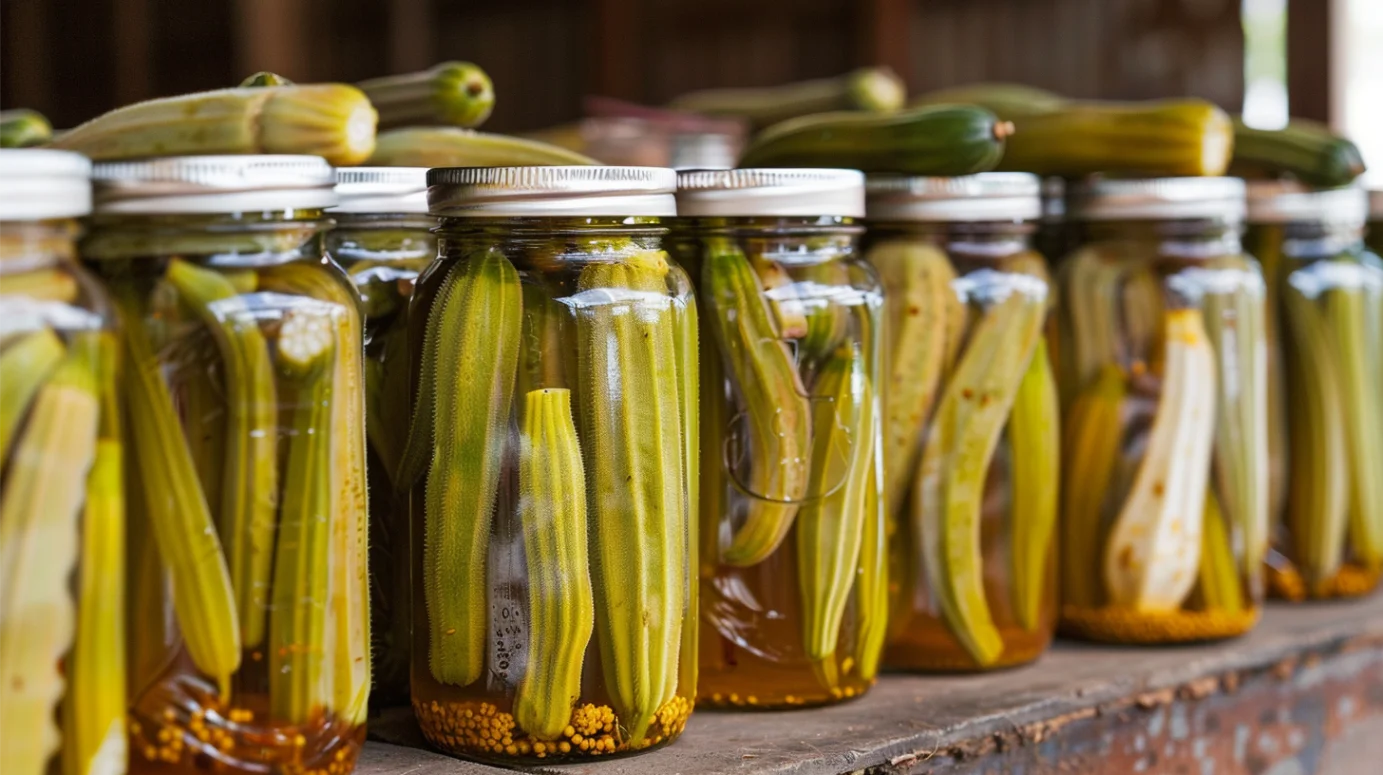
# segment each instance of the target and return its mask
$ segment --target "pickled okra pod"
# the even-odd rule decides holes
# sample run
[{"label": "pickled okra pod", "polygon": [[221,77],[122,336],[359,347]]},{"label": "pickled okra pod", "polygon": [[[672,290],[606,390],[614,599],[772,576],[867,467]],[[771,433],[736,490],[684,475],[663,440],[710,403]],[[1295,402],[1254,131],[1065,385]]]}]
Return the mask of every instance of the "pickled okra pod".
[{"label": "pickled okra pod", "polygon": [[581,416],[584,428],[586,468],[594,498],[591,533],[596,603],[596,627],[606,686],[628,740],[639,743],[677,689],[685,586],[688,528],[682,469],[683,448],[673,300],[666,297],[668,262],[661,251],[642,252],[613,263],[587,265],[578,278],[580,352]]},{"label": "pickled okra pod", "polygon": [[1062,573],[1062,599],[1067,604],[1093,609],[1104,597],[1095,581],[1101,577],[1097,567],[1105,530],[1103,518],[1106,502],[1113,487],[1123,434],[1121,418],[1128,389],[1125,376],[1118,366],[1108,364],[1100,374],[1073,402],[1065,420],[1062,443],[1064,463],[1062,477],[1063,505],[1061,542],[1063,561],[1080,568]]},{"label": "pickled okra pod", "polygon": [[257,320],[237,291],[217,270],[204,268],[175,258],[166,271],[167,279],[212,334],[220,354],[219,362],[224,374],[227,408],[225,434],[224,471],[219,488],[222,498],[217,515],[239,613],[243,647],[257,648],[264,638],[278,500],[277,401],[273,370],[268,347]]},{"label": "pickled okra pod", "polygon": [[1103,559],[1103,578],[1112,603],[1138,612],[1155,613],[1178,610],[1195,582],[1201,549],[1202,511],[1205,499],[1215,427],[1215,388],[1217,380],[1213,353],[1199,309],[1178,309],[1168,312],[1166,327],[1166,350],[1162,389],[1147,448],[1132,486],[1112,526]]},{"label": "pickled okra pod", "polygon": [[124,379],[130,423],[133,469],[139,472],[142,497],[158,550],[172,577],[174,612],[188,652],[196,668],[216,682],[223,697],[228,695],[231,675],[239,669],[241,657],[241,636],[230,576],[220,541],[198,481],[197,474],[182,433],[169,389],[160,373],[146,319],[145,304],[129,287],[118,287],[116,293],[122,321],[126,351]]},{"label": "pickled okra pod", "polygon": [[1011,538],[1013,605],[1019,624],[1031,632],[1041,627],[1041,608],[1047,586],[1048,564],[1058,509],[1058,484],[1060,480],[1060,425],[1057,393],[1045,339],[1040,337],[1015,397],[1008,430],[1012,453],[1012,534]]},{"label": "pickled okra pod", "polygon": [[940,400],[914,485],[913,512],[914,535],[920,538],[919,556],[924,558],[928,582],[955,637],[981,667],[993,663],[1002,655],[1003,645],[984,593],[980,543],[980,516],[985,477],[997,448],[999,438],[1035,351],[1045,313],[1045,295],[1030,297],[1016,286],[980,318]]},{"label": "pickled okra pod", "polygon": [[896,74],[886,67],[859,68],[838,77],[798,82],[764,88],[731,88],[702,90],[681,95],[668,104],[673,109],[711,115],[744,118],[759,128],[793,117],[835,110],[888,111],[901,107],[905,98],[905,87]]},{"label": "pickled okra pod", "polygon": [[45,327],[24,335],[0,352],[0,374],[4,375],[0,383],[0,459],[6,458],[16,431],[32,402],[45,382],[62,361],[67,351],[62,341],[52,329]]},{"label": "pickled okra pod", "polygon": [[333,439],[330,419],[334,400],[332,363],[337,356],[330,317],[319,313],[294,310],[284,320],[278,338],[279,367],[296,391],[285,473],[286,484],[278,533],[268,631],[270,709],[275,718],[299,725],[329,706],[332,699],[326,695],[332,684],[325,679],[331,551],[331,475]]},{"label": "pickled okra pod", "polygon": [[529,590],[528,666],[514,699],[514,717],[519,726],[537,740],[559,739],[580,696],[583,658],[594,628],[594,600],[588,560],[586,480],[571,408],[570,390],[545,387],[526,393],[519,461],[519,520],[522,526]]},{"label": "pickled okra pod", "polygon": [[375,166],[431,167],[596,165],[598,161],[567,149],[539,141],[453,127],[411,127],[381,132],[367,164]]},{"label": "pickled okra pod", "polygon": [[722,552],[720,560],[731,565],[747,566],[757,564],[774,552],[790,529],[808,486],[808,450],[812,433],[810,407],[795,363],[770,313],[761,284],[743,251],[730,238],[708,237],[702,270],[702,287],[712,326],[737,390],[745,406],[750,458],[746,487],[751,496],[746,506],[746,518]]},{"label": "pickled okra pod", "polygon": [[53,133],[52,126],[44,115],[36,111],[27,109],[0,110],[0,148],[22,148],[43,145],[50,141]]},{"label": "pickled okra pod", "polygon": [[808,498],[797,517],[796,537],[804,648],[807,658],[823,668],[827,688],[835,688],[837,642],[849,595],[857,574],[866,521],[870,518],[865,509],[867,488],[878,484],[873,475],[877,403],[865,366],[865,357],[855,345],[847,345],[827,362],[817,379]]},{"label": "pickled okra pod", "polygon": [[436,341],[432,351],[447,362],[434,364],[433,408],[419,405],[419,412],[431,411],[433,425],[432,462],[426,477],[423,588],[429,626],[429,664],[432,675],[441,683],[464,687],[480,678],[484,664],[487,608],[486,559],[518,363],[523,299],[516,269],[502,253],[491,248],[468,256],[450,271],[434,301],[427,323],[427,339]]},{"label": "pickled okra pod", "polygon": [[39,387],[24,430],[8,460],[6,488],[0,499],[0,597],[6,615],[0,622],[0,679],[0,714],[5,718],[5,771],[25,775],[42,775],[49,758],[63,742],[53,719],[65,685],[60,666],[73,641],[77,616],[68,580],[79,556],[79,523],[87,477],[97,453],[100,412],[96,333],[76,333],[76,341],[48,379]]}]

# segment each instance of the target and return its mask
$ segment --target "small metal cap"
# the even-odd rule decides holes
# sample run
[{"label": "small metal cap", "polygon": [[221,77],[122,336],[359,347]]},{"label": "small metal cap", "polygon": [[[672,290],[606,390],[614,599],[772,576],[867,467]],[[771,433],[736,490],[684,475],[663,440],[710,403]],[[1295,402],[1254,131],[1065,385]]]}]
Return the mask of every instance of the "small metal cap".
[{"label": "small metal cap", "polygon": [[1313,189],[1296,182],[1270,181],[1253,181],[1248,184],[1248,223],[1295,223],[1310,222],[1362,226],[1368,215],[1368,195],[1362,188],[1352,187],[1329,189]]},{"label": "small metal cap", "polygon": [[322,157],[306,155],[207,155],[96,163],[93,169],[97,213],[149,214],[205,214],[325,208],[336,204],[334,170]]},{"label": "small metal cap", "polygon": [[864,176],[860,171],[841,169],[729,169],[725,170],[685,170],[677,175],[677,204],[679,217],[863,217],[865,213]]},{"label": "small metal cap", "polygon": [[1042,214],[1039,177],[1027,173],[1005,172],[953,177],[934,177],[883,175],[869,176],[867,186],[867,217],[872,221],[913,221],[928,222],[1037,220]]},{"label": "small metal cap", "polygon": [[345,167],[336,169],[336,182],[335,190],[340,202],[331,211],[342,213],[404,214],[426,214],[428,210],[427,167]]},{"label": "small metal cap", "polygon": [[85,156],[71,152],[42,149],[2,149],[0,153],[0,221],[24,221],[71,218],[87,215],[91,210],[91,164]]},{"label": "small metal cap", "polygon": [[1093,221],[1128,220],[1243,219],[1245,212],[1245,185],[1242,179],[1227,177],[1178,177],[1141,179],[1091,179],[1072,185],[1067,193],[1067,210],[1069,219]]},{"label": "small metal cap", "polygon": [[429,213],[441,217],[675,216],[675,172],[668,168],[619,166],[547,166],[543,167],[465,167],[432,169],[427,173]]}]

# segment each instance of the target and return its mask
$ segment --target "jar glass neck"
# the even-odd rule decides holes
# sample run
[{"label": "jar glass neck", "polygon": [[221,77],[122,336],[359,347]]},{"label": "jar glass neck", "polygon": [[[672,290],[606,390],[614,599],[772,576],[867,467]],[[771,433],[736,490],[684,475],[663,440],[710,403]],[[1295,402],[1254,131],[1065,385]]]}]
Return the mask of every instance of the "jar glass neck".
[{"label": "jar glass neck", "polygon": [[433,230],[437,227],[437,220],[427,215],[413,214],[379,214],[341,213],[335,215],[336,226],[326,235],[327,250],[337,260],[347,264],[360,261],[383,262],[416,262],[433,259],[437,252],[437,240]]},{"label": "jar glass neck", "polygon": [[1284,256],[1295,258],[1312,258],[1339,254],[1360,249],[1364,238],[1364,227],[1362,223],[1330,223],[1317,221],[1279,224],[1283,238],[1282,251]]},{"label": "jar glass neck", "polygon": [[1087,221],[1077,223],[1084,242],[1130,241],[1156,245],[1159,255],[1186,260],[1209,259],[1243,252],[1240,237],[1242,225],[1238,220],[1214,218],[1155,221]]},{"label": "jar glass neck", "polygon": [[324,234],[334,223],[320,209],[250,213],[155,215],[102,214],[91,219],[89,232],[80,245],[83,258],[98,260],[185,255],[204,257],[208,263],[229,266],[263,266],[283,263],[320,253]]},{"label": "jar glass neck", "polygon": [[73,261],[76,257],[75,242],[80,230],[75,220],[66,219],[5,222],[0,225],[0,274],[12,272],[26,272],[62,261]]},{"label": "jar glass neck", "polygon": [[1031,249],[1031,240],[1037,226],[1031,222],[1018,220],[1014,221],[899,222],[877,222],[870,225],[870,235],[879,239],[900,238],[925,241],[954,254],[979,256],[1003,256]]}]

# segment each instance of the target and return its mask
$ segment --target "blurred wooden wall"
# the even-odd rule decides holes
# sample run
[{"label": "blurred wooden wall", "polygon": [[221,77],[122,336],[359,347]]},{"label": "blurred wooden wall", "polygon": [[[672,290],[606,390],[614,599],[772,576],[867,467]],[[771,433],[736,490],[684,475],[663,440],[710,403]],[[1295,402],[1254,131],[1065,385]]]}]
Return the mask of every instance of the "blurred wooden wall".
[{"label": "blurred wooden wall", "polygon": [[523,131],[578,117],[583,94],[600,94],[656,104],[688,89],[729,85],[761,85],[836,74],[862,64],[888,64],[903,74],[914,92],[974,80],[1018,80],[1077,96],[1135,98],[1192,94],[1237,109],[1243,96],[1239,0],[493,0],[38,0],[5,0],[0,9],[0,105],[39,108],[60,128],[137,99],[234,84],[254,70],[271,69],[296,80],[350,80],[419,68],[446,58],[470,59],[487,68],[495,82],[499,101],[490,128]]}]

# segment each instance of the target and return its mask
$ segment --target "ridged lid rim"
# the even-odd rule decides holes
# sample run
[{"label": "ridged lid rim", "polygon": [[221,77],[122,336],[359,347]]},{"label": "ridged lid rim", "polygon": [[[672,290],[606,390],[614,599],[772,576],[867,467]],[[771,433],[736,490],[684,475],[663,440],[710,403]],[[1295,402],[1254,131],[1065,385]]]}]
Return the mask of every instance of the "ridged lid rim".
[{"label": "ridged lid rim", "polygon": [[870,175],[867,180],[866,216],[872,220],[952,221],[1034,220],[1042,216],[1041,181],[1036,175],[1019,172],[992,172],[964,176],[940,177],[893,175]]},{"label": "ridged lid rim", "polygon": [[1243,220],[1246,208],[1246,188],[1243,179],[1228,177],[1168,177],[1164,178],[1095,178],[1072,184],[1067,189],[1067,213],[1073,220],[1146,220],[1220,218]]},{"label": "ridged lid rim", "polygon": [[669,168],[625,166],[535,166],[531,167],[455,167],[430,169],[427,174],[429,212],[440,217],[545,216],[553,217],[593,215],[622,216],[672,216],[675,212],[676,172]]},{"label": "ridged lid rim", "polygon": [[1279,181],[1251,181],[1247,188],[1247,220],[1251,223],[1290,223],[1313,222],[1350,225],[1362,225],[1368,217],[1369,195],[1363,188],[1349,187],[1329,189],[1313,189],[1297,182]]},{"label": "ridged lid rim", "polygon": [[821,168],[742,168],[682,170],[677,174],[677,202],[679,215],[686,217],[814,217],[818,216],[861,217],[865,215],[865,175],[858,170]]},{"label": "ridged lid rim", "polygon": [[427,190],[427,167],[340,167],[335,170],[335,190],[340,203],[331,210],[338,213],[423,214],[428,213]]},{"label": "ridged lid rim", "polygon": [[91,162],[84,156],[73,152],[47,149],[0,149],[0,221],[25,221],[81,217],[91,212]]},{"label": "ridged lid rim", "polygon": [[296,209],[320,209],[336,204],[334,170],[323,158],[309,155],[203,155],[99,162],[93,168],[97,212],[140,214],[223,213],[261,210]]}]

